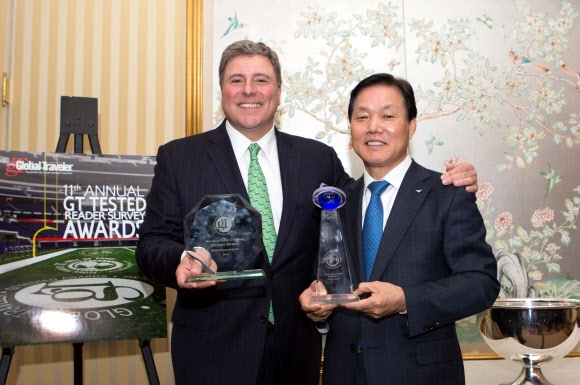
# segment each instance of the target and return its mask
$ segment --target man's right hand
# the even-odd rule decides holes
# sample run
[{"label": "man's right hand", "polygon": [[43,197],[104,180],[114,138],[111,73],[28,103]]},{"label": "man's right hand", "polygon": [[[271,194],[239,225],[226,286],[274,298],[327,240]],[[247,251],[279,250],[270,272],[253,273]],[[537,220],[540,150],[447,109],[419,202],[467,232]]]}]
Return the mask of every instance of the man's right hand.
[{"label": "man's right hand", "polygon": [[[203,269],[200,263],[186,255],[181,261],[176,270],[176,277],[178,286],[185,289],[202,289],[216,285],[216,281],[192,282],[186,282],[186,279],[191,276],[195,276],[203,273]],[[196,258],[200,259],[214,271],[217,271],[217,264],[211,257],[210,253],[206,250],[202,248],[195,248],[195,250],[187,252],[193,254]]]},{"label": "man's right hand", "polygon": [[323,285],[317,281],[313,281],[309,288],[303,291],[299,298],[302,309],[311,320],[315,322],[320,322],[324,321],[329,317],[333,309],[338,305],[332,304],[311,304],[309,303],[312,297],[317,294],[317,288],[316,286],[318,282],[320,292],[322,293],[326,291]]}]

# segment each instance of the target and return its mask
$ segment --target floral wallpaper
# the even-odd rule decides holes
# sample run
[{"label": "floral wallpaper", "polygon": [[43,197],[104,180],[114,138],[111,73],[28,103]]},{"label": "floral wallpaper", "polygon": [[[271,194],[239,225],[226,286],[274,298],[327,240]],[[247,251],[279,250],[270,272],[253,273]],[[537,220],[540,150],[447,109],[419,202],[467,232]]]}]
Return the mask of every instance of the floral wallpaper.
[{"label": "floral wallpaper", "polygon": [[[498,264],[503,297],[556,297],[580,299],[580,236],[577,226],[580,204],[580,58],[578,50],[580,38],[580,2],[553,0],[490,0],[482,2],[460,0],[324,1],[305,1],[257,0],[251,3],[232,0],[213,0],[214,125],[224,117],[219,105],[217,66],[222,50],[234,41],[246,38],[264,42],[279,52],[283,73],[283,93],[277,121],[282,130],[322,141],[334,146],[350,174],[358,178],[362,172],[362,165],[350,148],[347,109],[349,92],[358,81],[374,72],[388,72],[407,79],[414,87],[419,111],[417,132],[411,143],[411,156],[425,167],[441,170],[446,163],[470,162],[477,168],[479,183],[477,199]],[[473,317],[458,324],[463,343],[480,342]]]}]

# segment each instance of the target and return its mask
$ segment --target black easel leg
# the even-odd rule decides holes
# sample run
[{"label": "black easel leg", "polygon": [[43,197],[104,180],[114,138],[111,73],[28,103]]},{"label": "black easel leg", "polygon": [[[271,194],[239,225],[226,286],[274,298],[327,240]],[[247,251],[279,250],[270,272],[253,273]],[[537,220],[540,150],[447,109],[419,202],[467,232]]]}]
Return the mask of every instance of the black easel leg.
[{"label": "black easel leg", "polygon": [[150,340],[139,340],[139,345],[141,349],[149,380],[149,385],[158,385],[160,384],[153,357],[152,352],[150,346]]},{"label": "black easel leg", "polygon": [[95,154],[102,154],[98,138],[98,136],[96,135],[89,134],[88,136],[91,149],[92,153]]},{"label": "black easel leg", "polygon": [[0,361],[0,385],[4,385],[6,382],[7,377],[12,357],[14,353],[14,347],[2,347],[2,357]]},{"label": "black easel leg", "polygon": [[83,343],[73,343],[74,355],[74,385],[82,385],[83,381],[83,356],[82,351]]},{"label": "black easel leg", "polygon": [[81,134],[74,134],[74,153],[78,154],[82,154],[84,149],[83,146],[84,141],[83,139],[83,135]]},{"label": "black easel leg", "polygon": [[66,151],[66,147],[68,142],[69,136],[69,134],[63,134],[61,133],[59,137],[59,138],[56,150],[57,153],[63,153]]}]

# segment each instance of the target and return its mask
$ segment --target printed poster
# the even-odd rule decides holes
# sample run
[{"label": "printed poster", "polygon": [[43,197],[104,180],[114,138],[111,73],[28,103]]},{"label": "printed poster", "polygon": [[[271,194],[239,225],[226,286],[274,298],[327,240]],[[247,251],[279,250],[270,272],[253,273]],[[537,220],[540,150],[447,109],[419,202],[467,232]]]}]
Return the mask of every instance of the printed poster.
[{"label": "printed poster", "polygon": [[166,338],[165,288],[150,282],[141,276],[134,257],[139,227],[143,220],[146,208],[146,196],[153,176],[154,158],[144,156],[96,155],[0,151],[0,346],[134,339]]}]

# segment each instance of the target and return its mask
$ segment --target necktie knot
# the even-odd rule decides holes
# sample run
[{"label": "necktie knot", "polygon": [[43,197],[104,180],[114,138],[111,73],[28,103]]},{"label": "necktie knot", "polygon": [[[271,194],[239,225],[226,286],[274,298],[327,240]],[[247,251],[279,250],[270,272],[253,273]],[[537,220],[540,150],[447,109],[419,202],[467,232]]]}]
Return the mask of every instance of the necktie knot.
[{"label": "necktie knot", "polygon": [[257,157],[257,155],[261,148],[260,148],[259,144],[255,143],[253,143],[249,145],[248,149],[250,153],[250,158],[252,159],[256,159]]},{"label": "necktie knot", "polygon": [[378,195],[380,196],[386,189],[390,184],[386,181],[382,180],[380,181],[376,181],[372,182],[368,185],[368,189],[371,191],[372,195]]}]

